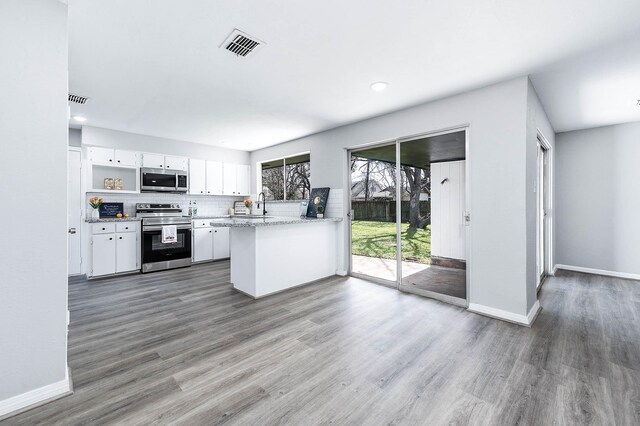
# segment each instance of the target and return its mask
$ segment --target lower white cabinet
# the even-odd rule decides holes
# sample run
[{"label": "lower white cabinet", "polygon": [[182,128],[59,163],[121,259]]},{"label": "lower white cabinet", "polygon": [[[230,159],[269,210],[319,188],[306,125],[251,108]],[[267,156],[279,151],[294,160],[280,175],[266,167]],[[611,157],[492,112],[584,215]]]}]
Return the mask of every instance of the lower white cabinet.
[{"label": "lower white cabinet", "polygon": [[192,242],[192,262],[202,262],[230,258],[229,228],[219,227],[212,227],[208,225],[207,220],[193,221]]},{"label": "lower white cabinet", "polygon": [[88,277],[95,277],[134,271],[140,269],[140,226],[139,222],[130,222],[114,223],[109,222],[105,223],[95,223],[91,225],[90,258],[90,262],[88,272]]}]

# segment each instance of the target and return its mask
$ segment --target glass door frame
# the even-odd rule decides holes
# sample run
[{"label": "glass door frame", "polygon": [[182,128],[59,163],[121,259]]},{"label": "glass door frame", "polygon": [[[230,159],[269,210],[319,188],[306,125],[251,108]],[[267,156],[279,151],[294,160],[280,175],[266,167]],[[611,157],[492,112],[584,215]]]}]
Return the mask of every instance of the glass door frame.
[{"label": "glass door frame", "polygon": [[[353,217],[353,211],[351,207],[352,193],[352,178],[350,168],[351,152],[388,145],[395,145],[396,163],[396,182],[401,182],[401,144],[405,142],[457,132],[465,131],[465,206],[464,211],[466,248],[466,302],[465,306],[468,307],[470,296],[470,290],[471,264],[470,260],[471,244],[470,236],[471,232],[470,173],[469,149],[470,143],[470,124],[464,124],[435,131],[394,138],[346,148],[348,190],[344,192],[347,203],[347,214],[348,224],[347,231],[348,275],[378,283],[401,291],[402,277],[402,240],[401,229],[402,225],[401,216],[401,205],[402,185],[396,184],[396,280],[392,281],[363,274],[353,272],[352,234],[351,229]],[[448,297],[444,296],[444,301],[449,302]],[[435,294],[433,298],[439,298]]]}]

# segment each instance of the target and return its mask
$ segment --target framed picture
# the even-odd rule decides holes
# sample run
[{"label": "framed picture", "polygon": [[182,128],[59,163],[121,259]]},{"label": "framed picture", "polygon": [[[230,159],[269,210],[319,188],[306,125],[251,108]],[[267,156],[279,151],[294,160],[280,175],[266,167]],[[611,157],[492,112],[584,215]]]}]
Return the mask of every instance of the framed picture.
[{"label": "framed picture", "polygon": [[323,188],[315,188],[311,189],[309,203],[307,211],[307,217],[317,217],[318,211],[318,207],[322,207],[321,210],[323,213],[326,212],[326,206],[330,189],[328,186]]}]

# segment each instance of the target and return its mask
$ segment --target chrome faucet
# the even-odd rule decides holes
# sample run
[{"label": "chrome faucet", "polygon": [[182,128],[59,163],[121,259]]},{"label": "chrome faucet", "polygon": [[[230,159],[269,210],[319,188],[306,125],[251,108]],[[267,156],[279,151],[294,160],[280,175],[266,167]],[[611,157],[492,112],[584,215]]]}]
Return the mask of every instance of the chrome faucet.
[{"label": "chrome faucet", "polygon": [[263,207],[263,211],[262,213],[264,217],[267,213],[266,208],[266,203],[265,196],[264,192],[260,192],[262,193],[258,194],[257,201],[257,207],[260,208],[260,196],[262,196]]}]

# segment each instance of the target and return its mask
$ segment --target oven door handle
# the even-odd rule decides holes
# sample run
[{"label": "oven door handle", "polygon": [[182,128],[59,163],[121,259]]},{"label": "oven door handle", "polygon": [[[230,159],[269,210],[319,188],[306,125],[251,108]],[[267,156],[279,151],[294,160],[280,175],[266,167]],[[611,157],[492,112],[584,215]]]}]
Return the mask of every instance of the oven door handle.
[{"label": "oven door handle", "polygon": [[[143,232],[146,231],[161,231],[163,227],[164,226],[161,225],[157,226],[144,226],[143,228]],[[176,225],[176,229],[179,230],[191,230],[192,226],[190,225]],[[164,225],[167,226],[171,226],[169,225]]]}]

